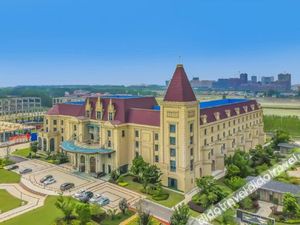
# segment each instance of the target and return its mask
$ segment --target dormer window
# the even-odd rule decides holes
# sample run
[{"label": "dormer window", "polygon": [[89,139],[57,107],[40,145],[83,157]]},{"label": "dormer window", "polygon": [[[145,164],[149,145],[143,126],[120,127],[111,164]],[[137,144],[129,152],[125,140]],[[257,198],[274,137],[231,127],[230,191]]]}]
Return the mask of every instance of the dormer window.
[{"label": "dormer window", "polygon": [[96,116],[98,120],[101,120],[102,118],[102,112],[101,111],[97,111]]},{"label": "dormer window", "polygon": [[108,120],[111,121],[113,120],[113,113],[111,112],[109,112],[109,116]]},{"label": "dormer window", "polygon": [[90,111],[88,109],[86,112],[86,117],[90,117]]}]

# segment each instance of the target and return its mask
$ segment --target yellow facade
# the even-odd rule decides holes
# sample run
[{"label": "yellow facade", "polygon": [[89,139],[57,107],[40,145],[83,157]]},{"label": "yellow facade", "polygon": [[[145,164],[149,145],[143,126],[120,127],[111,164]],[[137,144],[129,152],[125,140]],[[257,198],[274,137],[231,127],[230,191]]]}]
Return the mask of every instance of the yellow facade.
[{"label": "yellow facade", "polygon": [[[157,165],[163,173],[162,180],[163,185],[187,192],[194,188],[196,178],[207,175],[216,175],[224,170],[224,157],[233,154],[236,149],[247,151],[259,144],[264,144],[265,140],[263,125],[263,113],[260,106],[255,107],[251,105],[243,108],[243,113],[239,112],[241,108],[234,108],[235,115],[230,115],[233,111],[226,110],[226,118],[221,118],[217,111],[213,115],[214,121],[208,121],[207,115],[201,113],[198,101],[177,102],[171,101],[163,101],[160,106],[159,114],[160,126],[134,123],[114,123],[113,118],[118,109],[113,107],[112,98],[106,110],[114,114],[106,114],[110,118],[104,119],[99,112],[98,119],[92,119],[90,115],[91,110],[88,99],[85,105],[85,116],[77,117],[66,115],[46,115],[43,129],[39,134],[40,148],[45,151],[62,151],[61,144],[70,140],[74,141],[74,146],[80,148],[112,150],[111,152],[99,152],[95,153],[87,152],[67,152],[74,169],[88,173],[99,172],[103,171],[107,173],[119,168],[125,171],[129,168],[132,161],[136,155],[141,155],[145,161]],[[100,107],[100,98],[94,107],[100,112],[105,109]]]}]

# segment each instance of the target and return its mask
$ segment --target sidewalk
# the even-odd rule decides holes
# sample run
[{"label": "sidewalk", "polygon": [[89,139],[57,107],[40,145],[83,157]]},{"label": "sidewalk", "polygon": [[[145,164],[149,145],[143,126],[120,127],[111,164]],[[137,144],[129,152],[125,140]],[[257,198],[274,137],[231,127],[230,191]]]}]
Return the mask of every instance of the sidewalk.
[{"label": "sidewalk", "polygon": [[11,210],[4,213],[0,214],[0,222],[2,222],[25,213],[34,209],[40,207],[44,205],[45,197],[31,193],[28,191],[24,189],[18,184],[0,184],[0,189],[4,189],[8,191],[9,193],[15,197],[23,200],[27,202],[27,204]]}]

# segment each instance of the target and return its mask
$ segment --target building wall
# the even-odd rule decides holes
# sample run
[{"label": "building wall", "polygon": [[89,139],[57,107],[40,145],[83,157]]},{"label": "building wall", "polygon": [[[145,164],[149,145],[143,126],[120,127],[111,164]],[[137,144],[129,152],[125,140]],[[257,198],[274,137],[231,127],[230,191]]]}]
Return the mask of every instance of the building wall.
[{"label": "building wall", "polygon": [[[132,161],[137,154],[142,156],[144,160],[152,164],[156,164],[162,171],[163,175],[162,179],[163,185],[168,186],[173,178],[177,183],[177,189],[184,191],[190,191],[195,185],[195,180],[201,176],[210,175],[214,172],[224,170],[224,157],[233,154],[236,149],[239,149],[247,151],[257,145],[265,143],[265,137],[263,129],[263,119],[262,109],[260,109],[225,119],[216,121],[211,123],[204,123],[200,125],[200,110],[197,102],[173,103],[164,102],[161,106],[160,117],[161,127],[133,124],[127,124],[113,125],[110,121],[94,120],[87,118],[78,118],[67,116],[60,116],[46,115],[44,122],[44,128],[39,135],[42,149],[50,151],[50,141],[53,137],[55,144],[55,151],[60,151],[60,147],[61,141],[77,139],[79,143],[85,143],[89,141],[87,126],[92,124],[99,127],[99,146],[116,150],[109,158],[108,155],[94,156],[97,158],[97,172],[102,170],[102,166],[98,164],[103,164],[110,165],[112,169],[116,169],[122,166],[131,165]],[[171,161],[175,161],[176,169],[171,168]],[[71,162],[75,163],[75,156],[70,154]],[[175,132],[171,132],[170,125],[175,125]],[[170,143],[170,137],[176,139],[174,144]],[[170,149],[175,149],[175,155],[172,157]],[[92,155],[87,156],[87,167],[89,167],[89,159]]]}]

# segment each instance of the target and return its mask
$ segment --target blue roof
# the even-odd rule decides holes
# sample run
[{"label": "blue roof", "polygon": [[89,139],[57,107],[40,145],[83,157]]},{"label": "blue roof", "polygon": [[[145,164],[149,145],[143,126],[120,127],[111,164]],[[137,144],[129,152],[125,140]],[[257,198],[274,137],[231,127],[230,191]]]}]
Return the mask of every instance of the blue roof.
[{"label": "blue roof", "polygon": [[199,103],[199,105],[201,109],[217,107],[227,105],[235,104],[243,102],[246,102],[250,100],[246,99],[221,99],[219,100],[215,100],[203,102]]},{"label": "blue roof", "polygon": [[[199,105],[200,109],[203,109],[217,107],[227,105],[235,104],[243,102],[245,102],[250,101],[247,99],[222,99],[218,100],[213,100],[204,102],[200,102]],[[152,107],[153,110],[160,110],[160,106],[158,105]]]},{"label": "blue roof", "polygon": [[65,102],[64,104],[68,104],[79,105],[84,105],[85,102],[83,101],[73,101],[69,102]]},{"label": "blue roof", "polygon": [[93,154],[97,153],[104,154],[115,152],[114,151],[110,149],[96,148],[91,148],[79,146],[75,145],[73,141],[63,141],[61,145],[61,147],[64,151],[78,153]]},{"label": "blue roof", "polygon": [[101,96],[101,98],[105,98],[120,99],[127,99],[142,98],[146,96],[129,95],[103,95],[105,96]]}]

